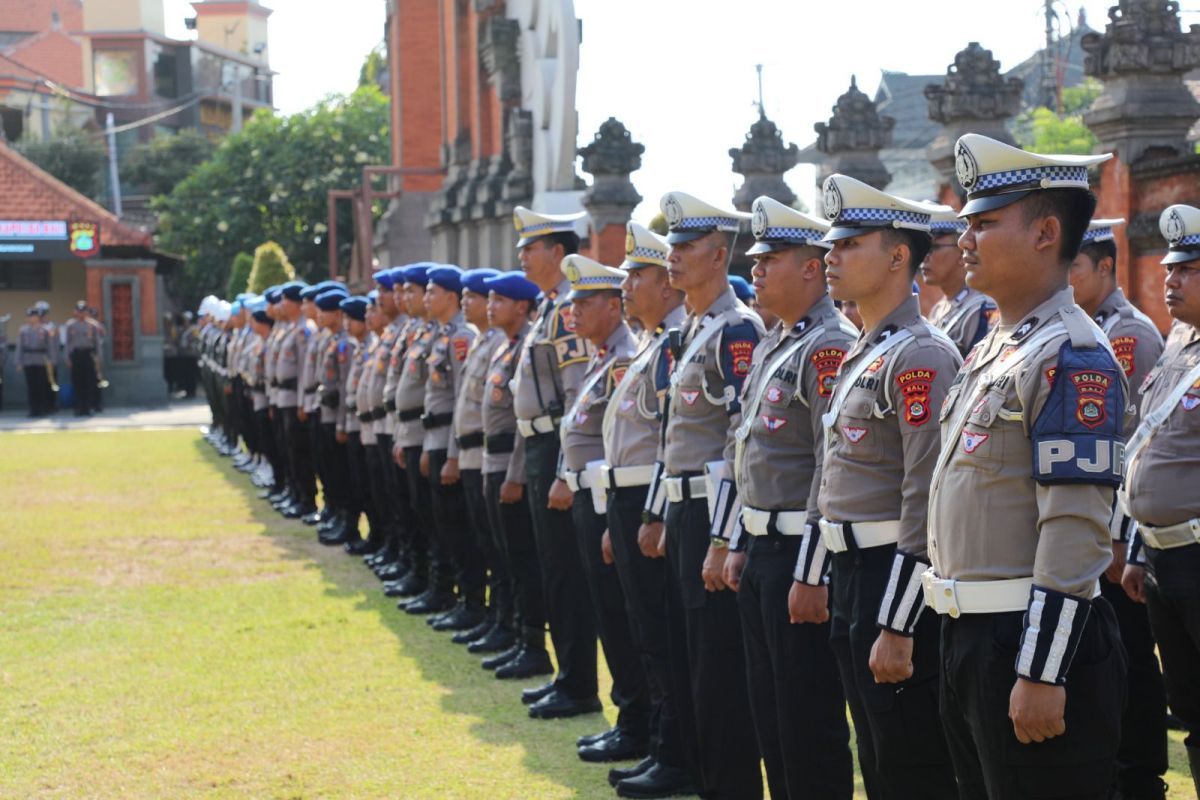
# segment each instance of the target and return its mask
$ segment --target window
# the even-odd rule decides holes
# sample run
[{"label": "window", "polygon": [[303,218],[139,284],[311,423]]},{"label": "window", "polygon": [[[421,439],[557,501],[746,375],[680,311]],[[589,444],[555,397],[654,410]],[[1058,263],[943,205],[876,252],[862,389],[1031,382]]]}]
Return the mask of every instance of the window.
[{"label": "window", "polygon": [[177,59],[175,50],[157,46],[154,53],[154,76],[155,94],[160,97],[172,99],[179,97],[177,74]]},{"label": "window", "polygon": [[139,85],[137,72],[138,68],[138,55],[136,51],[128,50],[99,50],[94,53],[94,79],[97,96],[113,96],[132,95],[137,93]]},{"label": "window", "polygon": [[51,287],[51,277],[50,262],[44,261],[1,261],[0,266],[0,291],[49,291]]}]

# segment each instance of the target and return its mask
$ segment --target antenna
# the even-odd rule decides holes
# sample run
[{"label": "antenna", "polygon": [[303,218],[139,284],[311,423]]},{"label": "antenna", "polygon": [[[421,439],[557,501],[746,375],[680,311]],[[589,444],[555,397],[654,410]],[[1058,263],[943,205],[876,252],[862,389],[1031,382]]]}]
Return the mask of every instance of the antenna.
[{"label": "antenna", "polygon": [[756,104],[759,110],[760,118],[766,119],[765,109],[763,87],[763,63],[754,65],[757,73],[758,91],[758,100]]}]

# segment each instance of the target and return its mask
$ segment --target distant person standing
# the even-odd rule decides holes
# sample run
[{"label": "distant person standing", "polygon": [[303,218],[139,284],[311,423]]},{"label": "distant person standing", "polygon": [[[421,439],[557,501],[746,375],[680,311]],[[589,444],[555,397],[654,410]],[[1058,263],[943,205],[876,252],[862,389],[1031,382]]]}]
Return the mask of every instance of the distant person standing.
[{"label": "distant person standing", "polygon": [[96,327],[98,336],[97,344],[93,356],[93,360],[97,377],[93,408],[96,413],[103,412],[102,390],[108,386],[108,381],[104,378],[103,367],[103,358],[107,336],[107,330],[101,319],[97,308],[90,306],[86,310],[88,321]]},{"label": "distant person standing", "polygon": [[26,313],[27,317],[26,322],[18,332],[15,358],[16,364],[24,370],[26,382],[29,415],[35,417],[44,416],[51,412],[53,405],[50,374],[53,362],[52,356],[56,351],[52,337],[43,324],[37,308],[29,308]]},{"label": "distant person standing", "polygon": [[7,324],[12,315],[6,315],[0,318],[0,411],[3,411],[3,397],[4,373],[7,357]]},{"label": "distant person standing", "polygon": [[186,398],[195,398],[199,373],[199,366],[200,330],[195,323],[192,312],[184,311],[182,315],[182,327],[178,352],[179,389]]},{"label": "distant person standing", "polygon": [[63,343],[68,358],[74,394],[75,416],[89,416],[98,403],[98,381],[95,357],[100,345],[101,336],[99,325],[87,316],[88,307],[84,301],[77,301],[72,319],[63,326]]}]

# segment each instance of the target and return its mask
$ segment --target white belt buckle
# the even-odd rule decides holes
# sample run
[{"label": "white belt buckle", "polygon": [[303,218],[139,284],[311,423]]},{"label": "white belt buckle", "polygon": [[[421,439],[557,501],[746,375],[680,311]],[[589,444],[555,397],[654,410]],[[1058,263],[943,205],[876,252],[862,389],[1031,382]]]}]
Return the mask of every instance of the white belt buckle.
[{"label": "white belt buckle", "polygon": [[534,432],[533,423],[527,420],[516,419],[518,431],[523,438],[530,438]]},{"label": "white belt buckle", "polygon": [[564,473],[564,479],[569,488],[572,493],[577,493],[580,489],[580,482],[578,473],[567,469]]},{"label": "white belt buckle", "polygon": [[846,543],[844,532],[841,523],[835,523],[822,518],[819,522],[819,527],[826,547],[830,552],[839,553],[847,551],[849,549]]},{"label": "white belt buckle", "polygon": [[956,619],[962,614],[957,599],[956,589],[957,581],[950,579],[939,579],[931,569],[923,573],[923,586],[925,590],[925,597],[927,605],[931,606],[938,614],[946,614]]},{"label": "white belt buckle", "polygon": [[604,489],[609,490],[615,488],[615,483],[613,480],[613,468],[609,465],[606,464],[600,467],[600,479],[601,485]]}]

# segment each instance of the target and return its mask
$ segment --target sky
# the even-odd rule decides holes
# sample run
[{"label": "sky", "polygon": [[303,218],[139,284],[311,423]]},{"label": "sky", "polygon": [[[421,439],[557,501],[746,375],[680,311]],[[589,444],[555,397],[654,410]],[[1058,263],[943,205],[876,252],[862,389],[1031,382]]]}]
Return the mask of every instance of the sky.
[{"label": "sky", "polygon": [[[814,123],[827,120],[837,97],[847,89],[853,74],[862,90],[873,97],[882,70],[943,76],[955,53],[974,40],[989,48],[1005,70],[1033,54],[1044,42],[1043,3],[1038,0],[936,0],[902,3],[891,0],[845,0],[833,4],[806,0],[575,0],[575,15],[583,21],[577,94],[580,146],[587,144],[605,118],[616,116],[645,147],[642,168],[631,177],[644,200],[634,217],[645,220],[657,210],[657,199],[668,190],[681,190],[726,207],[741,178],[732,172],[728,149],[739,146],[757,116],[756,64],[763,64],[764,106],[787,140],[803,147],[815,140]],[[330,93],[352,91],[366,53],[383,39],[385,0],[263,0],[274,12],[270,18],[271,66],[277,72],[275,102],[282,113],[301,111]],[[1081,6],[1092,29],[1103,30],[1113,0],[1055,0],[1064,24],[1075,25]],[[815,205],[814,168],[802,164],[785,176],[790,186],[811,208]],[[167,33],[184,39],[183,18],[193,13],[187,0],[166,0]],[[1184,0],[1183,24],[1200,24],[1200,0]]]}]

